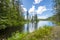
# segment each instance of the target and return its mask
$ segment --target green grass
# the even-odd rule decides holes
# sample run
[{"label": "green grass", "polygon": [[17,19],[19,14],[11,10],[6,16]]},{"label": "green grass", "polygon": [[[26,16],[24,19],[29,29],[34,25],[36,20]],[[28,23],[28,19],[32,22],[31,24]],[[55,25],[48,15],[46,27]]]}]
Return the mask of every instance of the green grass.
[{"label": "green grass", "polygon": [[48,40],[46,39],[50,40],[50,37],[49,37],[51,33],[52,27],[44,26],[45,27],[38,29],[40,30],[37,30],[32,33],[31,33],[24,38],[22,39],[25,40],[44,40],[42,39],[46,40]]},{"label": "green grass", "polygon": [[13,32],[12,37],[11,37],[6,40],[21,40],[28,34],[24,33],[26,34],[22,34],[18,32],[15,33],[14,34]]},{"label": "green grass", "polygon": [[59,26],[60,26],[60,22],[58,22],[54,21],[54,23],[58,25]]},{"label": "green grass", "polygon": [[50,37],[49,37],[51,33],[52,27],[46,26],[45,26],[41,28],[40,29],[28,34],[24,33],[26,34],[21,34],[18,32],[13,34],[12,37],[8,38],[8,40],[44,40],[42,39],[46,40],[50,40]]}]

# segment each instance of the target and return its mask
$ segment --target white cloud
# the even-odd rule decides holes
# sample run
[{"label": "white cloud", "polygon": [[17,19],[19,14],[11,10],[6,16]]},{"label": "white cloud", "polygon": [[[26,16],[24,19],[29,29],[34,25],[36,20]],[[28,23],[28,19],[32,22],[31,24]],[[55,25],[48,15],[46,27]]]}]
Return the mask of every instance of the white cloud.
[{"label": "white cloud", "polygon": [[37,14],[41,14],[45,11],[47,10],[45,6],[39,6],[37,10],[36,9]]},{"label": "white cloud", "polygon": [[25,5],[21,5],[23,12],[26,12],[28,10],[23,6]]},{"label": "white cloud", "polygon": [[47,14],[46,14],[42,16],[38,16],[38,19],[45,19],[49,17],[51,17]]},{"label": "white cloud", "polygon": [[44,19],[48,18],[48,16],[38,16],[38,19]]},{"label": "white cloud", "polygon": [[28,10],[25,8],[22,9],[26,12]]},{"label": "white cloud", "polygon": [[31,6],[33,7],[29,9],[29,13],[34,13],[35,11],[35,6]]},{"label": "white cloud", "polygon": [[46,11],[47,11],[46,7],[44,6],[39,6],[37,10],[34,5],[29,9],[29,13],[32,13],[33,15],[36,14],[41,14]]},{"label": "white cloud", "polygon": [[34,0],[33,4],[34,2],[34,4],[38,4],[42,1],[44,0]]}]

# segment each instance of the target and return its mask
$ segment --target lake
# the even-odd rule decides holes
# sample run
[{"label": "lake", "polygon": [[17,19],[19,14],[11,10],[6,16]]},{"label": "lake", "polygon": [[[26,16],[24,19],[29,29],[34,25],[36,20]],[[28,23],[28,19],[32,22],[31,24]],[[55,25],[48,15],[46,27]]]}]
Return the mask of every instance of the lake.
[{"label": "lake", "polygon": [[33,32],[35,30],[40,28],[41,27],[46,26],[44,25],[49,26],[56,26],[56,24],[55,24],[51,21],[41,21],[37,22],[38,23],[34,22],[26,23],[24,26],[23,32]]},{"label": "lake", "polygon": [[30,33],[34,31],[35,30],[39,29],[41,27],[46,26],[44,25],[49,26],[56,26],[56,24],[55,24],[51,21],[40,21],[38,22],[30,22],[23,25],[19,27],[12,27],[0,30],[0,39],[1,39],[5,38],[3,39],[10,37],[11,37],[14,32],[19,31],[21,34],[22,32],[25,33],[29,32]]}]

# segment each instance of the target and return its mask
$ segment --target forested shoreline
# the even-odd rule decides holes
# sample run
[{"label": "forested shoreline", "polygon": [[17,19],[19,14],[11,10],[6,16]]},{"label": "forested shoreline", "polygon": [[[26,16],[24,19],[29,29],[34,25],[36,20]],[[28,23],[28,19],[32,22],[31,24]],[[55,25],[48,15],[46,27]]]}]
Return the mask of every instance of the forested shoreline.
[{"label": "forested shoreline", "polygon": [[56,22],[60,22],[60,0],[55,0],[54,11],[55,9],[54,15],[48,18],[48,20],[51,20]]},{"label": "forested shoreline", "polygon": [[[59,34],[60,32],[59,29],[60,29],[60,0],[54,0],[55,4],[53,8],[55,12],[54,12],[54,15],[46,19],[38,19],[37,14],[34,15],[34,16],[33,15],[31,19],[29,18],[29,13],[27,9],[26,15],[27,19],[26,20],[24,15],[23,8],[22,8],[21,4],[23,4],[21,0],[0,0],[0,40],[52,40],[52,39],[54,40],[60,40],[59,37],[60,37],[60,34]],[[55,26],[47,26],[45,25],[39,28],[37,31],[37,26],[38,24],[37,23],[42,20],[45,21],[45,20],[52,21],[52,22],[56,22],[56,24],[59,24],[58,26],[56,25]],[[30,32],[23,33],[21,32],[23,30],[23,31],[28,30],[29,31],[30,29],[29,29],[29,26],[35,26],[36,30],[33,29],[34,31],[31,33]],[[29,25],[29,22],[32,22],[30,24],[32,24],[32,25]],[[23,26],[25,26],[25,30],[24,29]],[[25,23],[27,23],[26,25]],[[39,25],[41,25],[40,23]],[[56,36],[55,34],[57,34]],[[30,27],[33,28],[33,27]],[[31,29],[32,32],[32,29]],[[34,23],[36,23],[34,24]],[[4,35],[4,34],[6,34]],[[44,8],[43,9],[44,9]],[[30,20],[29,20],[30,19]],[[25,24],[25,25],[24,24]],[[29,37],[29,38],[28,38]],[[54,39],[53,39],[54,38]]]},{"label": "forested shoreline", "polygon": [[20,4],[21,4],[21,1],[19,0],[0,0],[0,30],[3,29],[7,28],[5,27],[10,27],[19,26],[23,24],[24,17],[23,16],[22,8]]}]

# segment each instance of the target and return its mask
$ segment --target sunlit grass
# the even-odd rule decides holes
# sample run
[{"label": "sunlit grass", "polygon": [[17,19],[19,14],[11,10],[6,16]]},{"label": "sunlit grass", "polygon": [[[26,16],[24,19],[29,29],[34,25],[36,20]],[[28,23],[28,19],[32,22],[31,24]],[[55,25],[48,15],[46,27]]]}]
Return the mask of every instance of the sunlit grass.
[{"label": "sunlit grass", "polygon": [[18,32],[13,34],[12,37],[8,38],[8,40],[50,40],[50,37],[49,37],[51,33],[52,27],[48,26],[45,26],[41,28],[40,29],[28,34],[25,33],[24,35],[22,32],[22,34]]},{"label": "sunlit grass", "polygon": [[10,40],[21,40],[28,34],[25,33],[24,35],[22,32],[22,34],[19,32],[15,32],[17,33],[13,33],[12,35],[13,36],[7,39]]},{"label": "sunlit grass", "polygon": [[32,33],[31,33],[24,38],[22,39],[25,40],[44,40],[42,39],[46,40],[48,39],[49,40],[50,39],[49,35],[50,36],[52,28],[48,26],[45,26],[43,27],[38,30],[37,30]]}]

